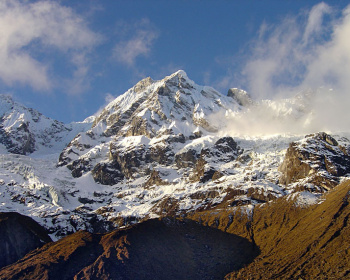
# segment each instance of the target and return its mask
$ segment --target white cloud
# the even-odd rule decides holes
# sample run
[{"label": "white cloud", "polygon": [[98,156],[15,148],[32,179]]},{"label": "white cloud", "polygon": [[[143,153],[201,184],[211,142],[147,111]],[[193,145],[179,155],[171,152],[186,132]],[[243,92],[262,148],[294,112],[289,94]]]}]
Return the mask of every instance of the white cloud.
[{"label": "white cloud", "polygon": [[[257,39],[251,44],[250,55],[243,68],[240,79],[244,78],[246,87],[251,94],[260,97],[270,97],[279,94],[294,92],[301,88],[327,86],[338,88],[345,81],[347,85],[350,63],[346,63],[350,58],[350,42],[349,35],[350,25],[349,6],[344,10],[341,17],[335,18],[333,8],[322,2],[311,9],[307,14],[303,13],[294,17],[289,16],[276,25],[269,25],[263,23]],[[331,19],[325,21],[325,15],[329,15]]]},{"label": "white cloud", "polygon": [[105,97],[105,103],[108,104],[117,98],[110,93],[107,93]]},{"label": "white cloud", "polygon": [[100,115],[107,105],[111,102],[117,98],[110,93],[105,93],[104,102],[105,103],[101,105],[103,106],[100,106],[98,110],[94,113],[94,117],[95,115],[96,117]]},{"label": "white cloud", "polygon": [[343,92],[348,90],[350,87],[350,81],[349,79],[350,71],[350,7],[349,5],[343,12],[341,20],[333,24],[333,31],[331,40],[326,43],[315,48],[314,56],[307,66],[307,70],[303,84],[304,85],[316,86],[320,84],[336,89]]},{"label": "white cloud", "polygon": [[[130,67],[134,66],[137,58],[141,56],[148,56],[152,49],[154,42],[158,37],[158,32],[152,25],[148,19],[144,19],[139,22],[135,23],[132,28],[128,25],[121,27],[130,30],[131,28],[133,35],[129,38],[123,40],[116,44],[113,51],[113,56],[120,62],[125,64]],[[122,30],[118,32],[123,33]]]},{"label": "white cloud", "polygon": [[97,43],[99,39],[97,35],[88,29],[85,22],[69,8],[60,5],[56,2],[52,1],[37,1],[3,0],[0,4],[0,58],[2,63],[0,65],[0,79],[6,84],[11,86],[17,83],[27,84],[37,90],[50,90],[53,86],[52,78],[49,74],[49,69],[50,65],[42,61],[40,52],[51,51],[58,51],[66,57],[71,64],[75,66],[79,74],[75,74],[81,79],[83,71],[87,66],[75,60],[78,53],[81,57],[93,46]]},{"label": "white cloud", "polygon": [[322,25],[323,19],[326,14],[331,14],[332,10],[332,8],[323,2],[319,4],[314,6],[309,13],[306,27],[303,36],[303,40],[304,44],[307,44],[310,39],[311,38],[319,35],[323,30]]},{"label": "white cloud", "polygon": [[70,94],[76,95],[81,93],[89,87],[89,81],[87,81],[88,73],[89,70],[88,63],[86,60],[86,56],[84,52],[80,53],[76,53],[72,54],[71,61],[75,66],[75,69],[73,73],[71,78],[66,81],[66,91]]},{"label": "white cloud", "polygon": [[[261,27],[256,40],[252,42],[250,52],[241,72],[239,83],[244,82],[243,86],[250,94],[256,98],[278,99],[282,97],[290,97],[305,89],[313,89],[317,94],[313,96],[308,108],[311,113],[306,119],[300,118],[296,120],[295,116],[290,119],[286,118],[276,119],[274,110],[270,107],[266,110],[262,107],[257,108],[245,114],[241,121],[251,133],[256,133],[257,129],[261,131],[284,132],[313,132],[321,130],[336,131],[343,130],[348,131],[350,126],[350,97],[349,93],[350,81],[350,5],[343,10],[341,14],[331,7],[324,3],[317,4],[307,13],[303,12],[294,17],[290,16],[275,25],[268,24],[264,22]],[[234,77],[227,76],[221,80],[226,84],[234,84]],[[230,129],[237,131],[232,125]]]}]

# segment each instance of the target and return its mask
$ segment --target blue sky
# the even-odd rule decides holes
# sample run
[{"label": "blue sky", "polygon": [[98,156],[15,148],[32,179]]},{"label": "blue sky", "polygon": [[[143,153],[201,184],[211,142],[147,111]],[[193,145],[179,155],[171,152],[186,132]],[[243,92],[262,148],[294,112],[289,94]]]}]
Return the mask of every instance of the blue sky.
[{"label": "blue sky", "polygon": [[3,0],[0,4],[0,28],[2,35],[0,41],[0,92],[13,95],[14,99],[51,117],[64,122],[80,121],[96,112],[111,99],[123,93],[141,79],[150,75],[153,79],[160,79],[180,69],[185,70],[190,78],[199,84],[212,86],[225,94],[230,87],[240,87],[257,97],[266,98],[296,92],[301,88],[327,86],[338,88],[341,93],[349,88],[350,58],[350,10],[348,1],[268,1],[231,1],[149,0],[137,1],[85,0],[37,1]]}]

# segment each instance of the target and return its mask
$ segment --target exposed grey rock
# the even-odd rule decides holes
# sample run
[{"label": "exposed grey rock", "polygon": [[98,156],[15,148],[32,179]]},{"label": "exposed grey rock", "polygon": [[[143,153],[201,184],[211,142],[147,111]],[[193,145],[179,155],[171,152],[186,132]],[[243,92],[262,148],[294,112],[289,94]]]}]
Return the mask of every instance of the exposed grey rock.
[{"label": "exposed grey rock", "polygon": [[78,159],[68,164],[67,166],[72,172],[72,176],[76,178],[81,177],[84,173],[89,171],[93,168],[89,159]]},{"label": "exposed grey rock", "polygon": [[155,136],[155,132],[153,131],[151,126],[148,124],[147,120],[144,119],[140,117],[135,116],[131,121],[130,123],[130,127],[125,134],[125,136],[138,136],[143,135],[148,137],[151,138]]},{"label": "exposed grey rock", "polygon": [[197,199],[204,200],[208,198],[214,198],[218,196],[219,194],[220,193],[216,190],[209,190],[207,191],[203,191],[194,193],[189,196],[193,199]]},{"label": "exposed grey rock", "polygon": [[190,149],[186,151],[185,152],[176,154],[175,157],[175,161],[178,168],[182,168],[193,167],[195,164],[199,156],[195,150]]},{"label": "exposed grey rock", "polygon": [[159,215],[163,217],[168,216],[173,216],[179,213],[179,200],[171,196],[165,196],[165,197],[154,205],[151,210],[152,210],[152,212]]},{"label": "exposed grey rock", "polygon": [[[234,161],[243,151],[237,144],[232,137],[223,137],[216,141],[213,147],[209,148],[203,148],[196,162],[193,170],[193,174],[191,178],[192,182],[199,181],[204,183],[210,180],[214,180],[218,179],[224,175],[213,166],[216,163],[221,162],[227,162]],[[193,160],[190,151],[183,155]]]},{"label": "exposed grey rock", "polygon": [[202,153],[196,164],[193,170],[193,175],[190,180],[194,182],[199,181],[203,183],[204,183],[212,179],[214,174],[215,174],[216,170],[212,167],[208,165],[206,159],[205,161],[204,157]]},{"label": "exposed grey rock", "polygon": [[350,157],[348,153],[348,147],[341,147],[333,137],[323,132],[308,135],[305,140],[291,143],[288,149],[284,160],[278,171],[282,172],[279,183],[287,185],[296,182],[301,179],[307,178],[307,182],[313,183],[326,189],[332,188],[339,183],[339,177],[350,173]]},{"label": "exposed grey rock", "polygon": [[[20,154],[24,155],[29,154],[35,151],[35,138],[34,133],[30,132],[28,122],[22,122],[18,127],[10,130],[5,130],[3,125],[0,125],[0,143],[4,144],[7,149],[11,153]],[[5,122],[1,118],[0,123]]]},{"label": "exposed grey rock", "polygon": [[[99,163],[95,166],[91,172],[92,172],[93,177],[96,182],[106,185],[113,185],[119,182],[124,179],[124,174],[120,171],[121,169],[120,165],[116,162],[112,162],[114,163]],[[131,176],[132,174],[129,175],[129,172],[128,175]]]},{"label": "exposed grey rock", "polygon": [[147,87],[153,83],[154,82],[150,77],[146,77],[148,78],[143,79],[134,86],[135,93],[136,92],[141,92],[147,88],[145,87]]},{"label": "exposed grey rock", "polygon": [[232,97],[239,105],[244,106],[251,105],[253,102],[251,98],[247,92],[243,90],[236,88],[230,88],[228,91],[227,96]]},{"label": "exposed grey rock", "polygon": [[163,180],[160,175],[160,172],[155,170],[152,170],[150,177],[145,184],[145,186],[146,188],[150,186],[156,185],[157,186],[164,185],[168,185],[169,183]]},{"label": "exposed grey rock", "polygon": [[220,161],[227,162],[234,160],[240,155],[243,151],[237,144],[233,139],[232,137],[222,137],[214,144],[214,148],[212,152],[212,156],[214,156],[218,157]]}]

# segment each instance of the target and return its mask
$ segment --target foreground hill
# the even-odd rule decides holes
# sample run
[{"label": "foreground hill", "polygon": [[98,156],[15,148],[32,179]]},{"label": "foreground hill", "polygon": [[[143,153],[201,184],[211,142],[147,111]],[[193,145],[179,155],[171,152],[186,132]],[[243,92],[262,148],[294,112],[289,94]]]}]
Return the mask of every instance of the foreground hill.
[{"label": "foreground hill", "polygon": [[44,244],[52,241],[44,228],[29,217],[24,216],[14,212],[10,212],[6,213],[0,212],[0,260],[0,268],[10,264],[25,256],[29,252],[40,247]]},{"label": "foreground hill", "polygon": [[162,220],[150,220],[127,229],[116,231],[102,235],[91,234],[87,232],[81,231],[64,238],[57,242],[48,244],[37,250],[33,251],[13,265],[8,266],[0,271],[1,279],[80,279],[221,279],[230,271],[239,269],[251,261],[258,253],[256,247],[250,242],[243,238],[208,227],[202,226],[190,220],[183,220],[166,219]]}]

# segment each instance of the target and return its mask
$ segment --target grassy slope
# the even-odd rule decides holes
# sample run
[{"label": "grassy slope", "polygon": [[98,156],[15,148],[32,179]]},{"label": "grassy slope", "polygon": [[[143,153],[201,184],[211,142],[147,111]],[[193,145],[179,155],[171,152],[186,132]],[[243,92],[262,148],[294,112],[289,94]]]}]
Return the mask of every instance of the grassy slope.
[{"label": "grassy slope", "polygon": [[227,275],[227,279],[350,279],[350,228],[348,222],[350,211],[350,182],[345,182],[326,194],[324,203],[304,208],[296,207],[293,201],[287,201],[283,198],[256,208],[251,218],[244,214],[237,214],[232,218],[229,210],[203,212],[192,215],[192,219],[250,239],[260,248],[261,254],[248,266],[238,271]]}]

